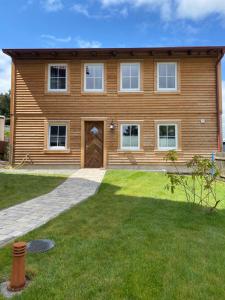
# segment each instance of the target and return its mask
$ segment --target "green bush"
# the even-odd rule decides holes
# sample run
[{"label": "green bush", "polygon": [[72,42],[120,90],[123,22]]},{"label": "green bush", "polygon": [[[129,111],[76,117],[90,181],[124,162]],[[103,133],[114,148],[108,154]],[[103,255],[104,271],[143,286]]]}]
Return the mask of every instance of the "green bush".
[{"label": "green bush", "polygon": [[195,203],[208,208],[212,211],[216,208],[220,201],[217,198],[216,189],[216,185],[217,179],[219,175],[219,171],[214,161],[197,155],[192,158],[186,165],[190,172],[190,176],[185,175],[181,174],[177,165],[178,156],[176,151],[172,150],[167,153],[165,157],[166,161],[170,161],[175,168],[177,174],[169,173],[167,175],[170,183],[166,185],[166,189],[171,191],[171,193],[174,193],[177,187],[181,188],[185,194],[186,199],[188,202]]}]

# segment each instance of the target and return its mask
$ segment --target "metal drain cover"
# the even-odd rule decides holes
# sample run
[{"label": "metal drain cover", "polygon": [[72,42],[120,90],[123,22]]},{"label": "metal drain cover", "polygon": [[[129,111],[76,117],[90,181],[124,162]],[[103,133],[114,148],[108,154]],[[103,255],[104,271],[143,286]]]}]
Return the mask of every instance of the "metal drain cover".
[{"label": "metal drain cover", "polygon": [[38,253],[45,252],[49,250],[55,246],[55,245],[54,241],[46,239],[39,239],[41,240],[36,240],[30,241],[27,245],[27,251],[31,253]]}]

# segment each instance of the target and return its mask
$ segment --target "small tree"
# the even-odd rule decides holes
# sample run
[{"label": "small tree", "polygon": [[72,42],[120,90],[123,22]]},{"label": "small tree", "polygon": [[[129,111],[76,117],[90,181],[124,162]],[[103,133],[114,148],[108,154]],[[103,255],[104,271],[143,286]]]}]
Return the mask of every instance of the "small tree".
[{"label": "small tree", "polygon": [[179,187],[184,191],[187,202],[195,203],[208,208],[212,211],[216,208],[220,200],[217,200],[216,185],[217,179],[219,175],[219,171],[214,161],[202,157],[198,155],[194,156],[186,165],[189,170],[190,168],[190,176],[183,175],[179,170],[177,164],[178,156],[176,151],[172,150],[167,153],[165,157],[166,161],[170,161],[176,170],[176,174],[168,173],[167,175],[169,179],[169,184],[166,185],[166,189],[171,191],[171,193],[174,193],[176,188]]}]

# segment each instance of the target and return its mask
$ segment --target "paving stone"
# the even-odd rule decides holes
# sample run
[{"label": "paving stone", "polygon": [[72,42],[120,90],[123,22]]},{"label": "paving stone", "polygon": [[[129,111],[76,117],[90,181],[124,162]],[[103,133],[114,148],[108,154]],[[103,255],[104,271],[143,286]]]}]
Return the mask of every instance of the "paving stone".
[{"label": "paving stone", "polygon": [[44,224],[61,213],[94,194],[97,190],[105,174],[105,170],[101,169],[80,169],[71,175],[65,182],[49,193],[14,206],[0,211],[0,246],[2,246],[13,239],[23,235],[32,230]]}]

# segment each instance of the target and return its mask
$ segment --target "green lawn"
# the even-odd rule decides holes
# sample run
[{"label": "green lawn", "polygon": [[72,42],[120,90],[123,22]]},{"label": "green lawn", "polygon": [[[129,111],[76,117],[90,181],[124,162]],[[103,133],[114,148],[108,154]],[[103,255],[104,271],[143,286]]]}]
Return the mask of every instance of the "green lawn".
[{"label": "green lawn", "polygon": [[59,175],[52,176],[48,175],[41,175],[29,174],[31,175],[20,174],[0,173],[0,210],[25,201],[49,192],[63,182],[66,178],[65,176]]},{"label": "green lawn", "polygon": [[[29,254],[27,258],[27,273],[32,278],[32,282],[22,295],[14,298],[25,300],[51,300],[60,299],[64,300],[109,299],[158,299],[162,300],[175,299],[183,300],[188,299],[216,300],[225,299],[225,206],[219,206],[219,210],[211,215],[199,207],[190,205],[185,202],[182,193],[172,196],[163,188],[168,179],[162,174],[133,171],[108,171],[106,177],[97,194],[86,201],[81,203],[39,229],[25,236],[22,240],[28,241],[35,238],[49,238],[55,240],[56,246],[53,250],[42,254]],[[11,250],[9,245],[0,251],[0,281],[6,280],[10,270]],[[221,182],[218,193],[222,199],[225,194],[225,185]]]}]

